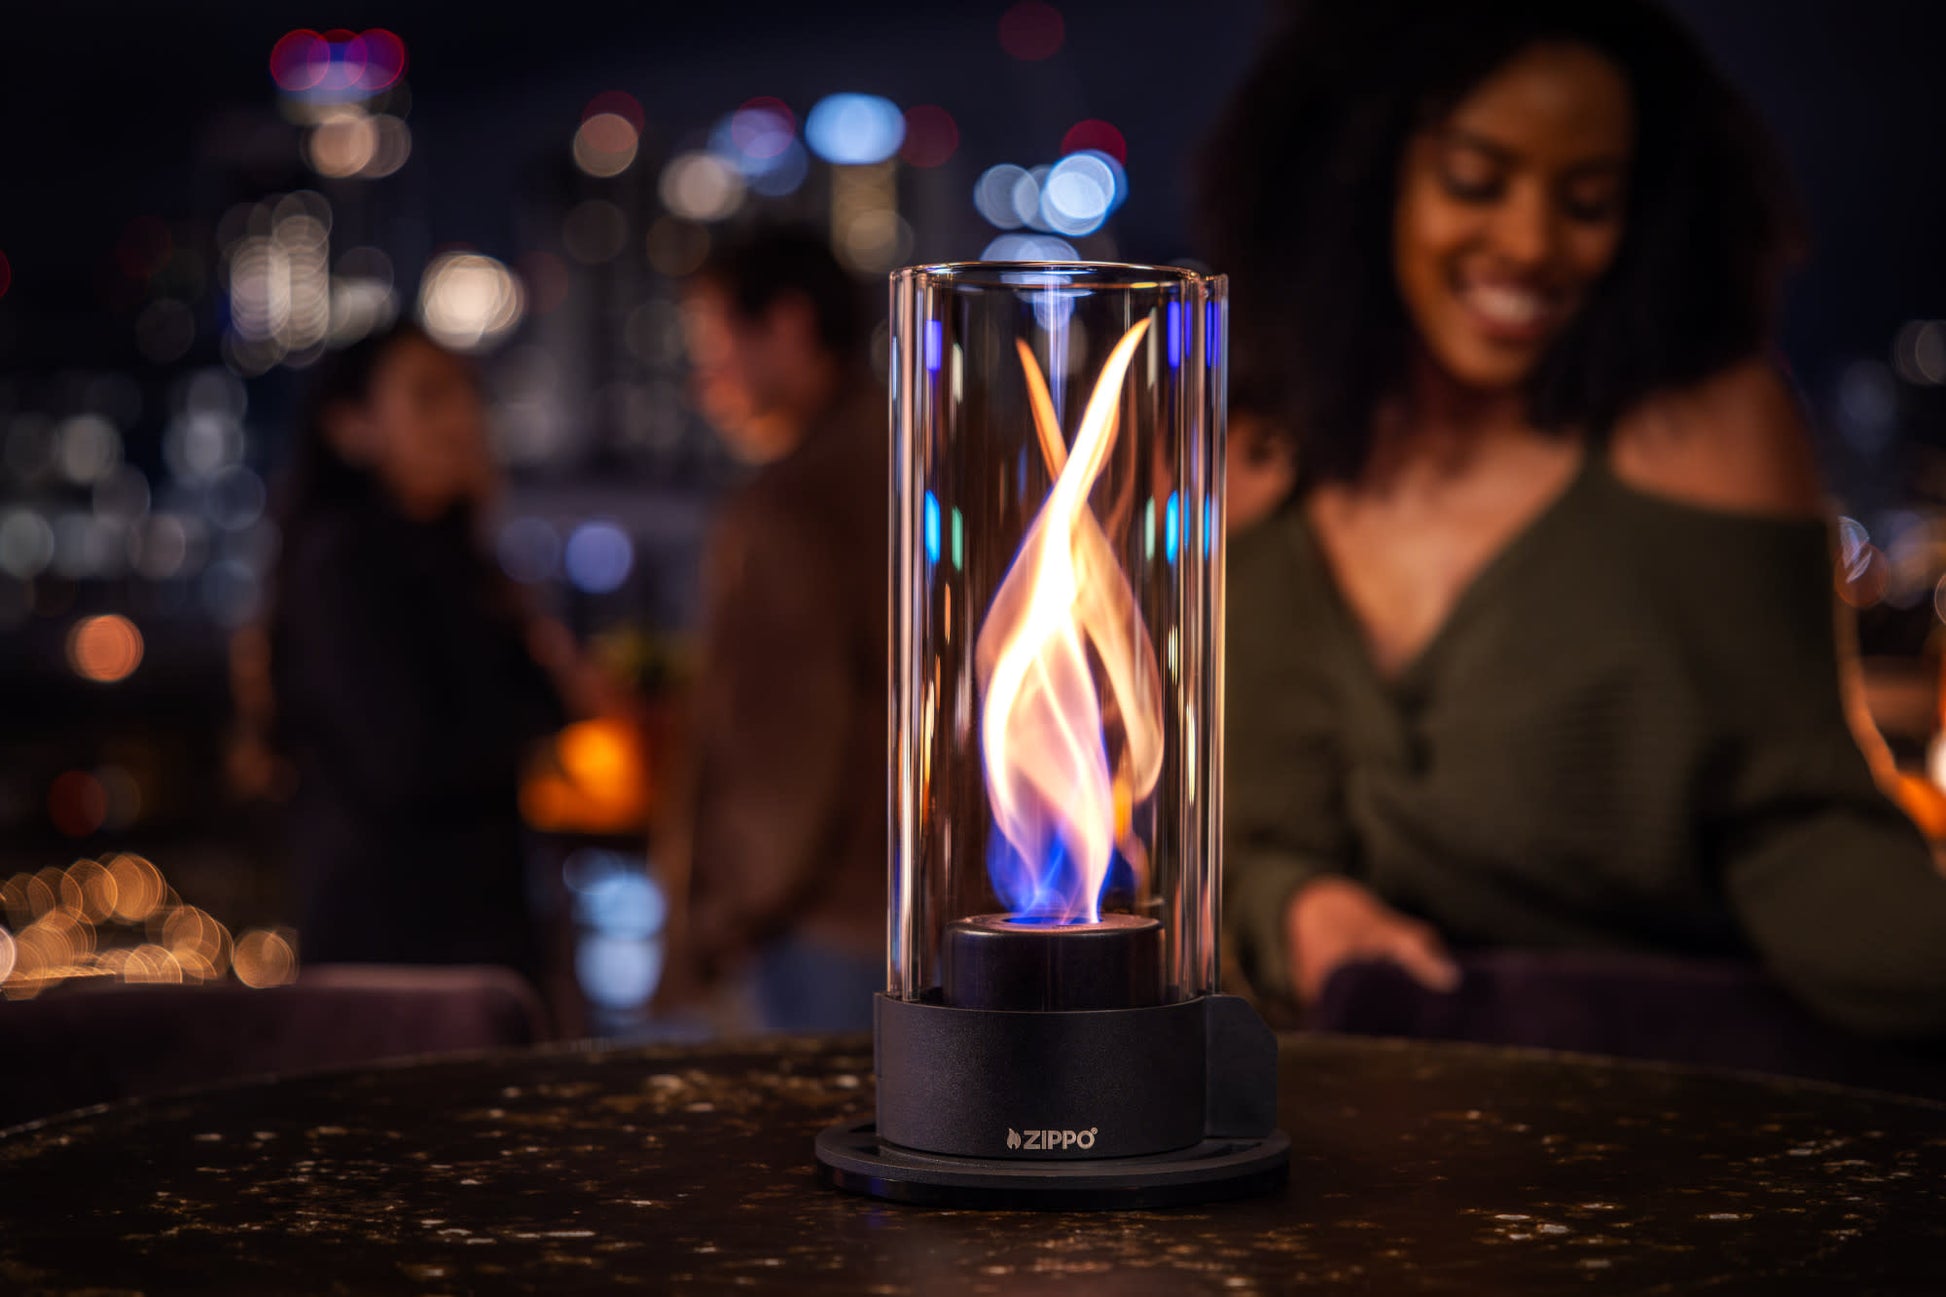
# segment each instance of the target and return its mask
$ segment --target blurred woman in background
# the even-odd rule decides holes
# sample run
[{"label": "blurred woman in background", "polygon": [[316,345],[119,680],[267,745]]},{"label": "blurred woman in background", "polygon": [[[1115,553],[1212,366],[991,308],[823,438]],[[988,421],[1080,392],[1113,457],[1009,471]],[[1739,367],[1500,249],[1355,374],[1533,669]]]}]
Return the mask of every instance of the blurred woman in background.
[{"label": "blurred woman in background", "polygon": [[1481,0],[1302,5],[1240,94],[1212,152],[1205,191],[1211,260],[1233,274],[1238,414],[1262,524],[1236,538],[1230,562],[1226,886],[1230,925],[1249,973],[1266,993],[1306,1001],[1346,962],[1390,959],[1434,989],[1456,984],[1452,947],[1586,948],[1753,956],[1819,1014],[1858,1030],[1905,1037],[1946,1033],[1946,886],[1914,826],[1882,795],[1846,721],[1821,492],[1799,408],[1766,355],[1780,276],[1797,244],[1796,216],[1778,161],[1756,120],[1683,29],[1646,0]]},{"label": "blurred woman in background", "polygon": [[401,325],[327,358],[307,407],[279,520],[283,535],[268,636],[275,741],[296,771],[289,836],[298,874],[302,952],[306,962],[497,963],[536,976],[538,944],[529,915],[517,804],[518,767],[530,743],[563,722],[563,692],[584,700],[591,686],[566,631],[530,615],[480,545],[475,528],[498,479],[486,444],[484,409],[472,369],[411,325]]}]

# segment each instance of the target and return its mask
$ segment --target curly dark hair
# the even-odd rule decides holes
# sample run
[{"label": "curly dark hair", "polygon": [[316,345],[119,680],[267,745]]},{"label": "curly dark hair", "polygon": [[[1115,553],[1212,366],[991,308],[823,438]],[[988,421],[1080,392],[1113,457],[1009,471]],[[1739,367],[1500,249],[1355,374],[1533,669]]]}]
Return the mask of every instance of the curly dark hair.
[{"label": "curly dark hair", "polygon": [[1761,349],[1768,340],[1783,272],[1802,248],[1802,229],[1794,194],[1776,149],[1752,110],[1678,21],[1650,0],[1302,0],[1286,18],[1227,112],[1204,157],[1199,208],[1206,255],[1233,281],[1233,399],[1238,408],[1265,414],[1297,440],[1301,485],[1355,477],[1368,461],[1376,406],[1400,389],[1411,327],[1396,284],[1392,240],[1399,168],[1410,136],[1438,121],[1496,69],[1536,41],[1574,41],[1596,49],[1625,73],[1637,121],[1625,230],[1615,261],[1530,379],[1529,414],[1539,428],[1601,440],[1617,418],[1650,392],[1694,382]]}]

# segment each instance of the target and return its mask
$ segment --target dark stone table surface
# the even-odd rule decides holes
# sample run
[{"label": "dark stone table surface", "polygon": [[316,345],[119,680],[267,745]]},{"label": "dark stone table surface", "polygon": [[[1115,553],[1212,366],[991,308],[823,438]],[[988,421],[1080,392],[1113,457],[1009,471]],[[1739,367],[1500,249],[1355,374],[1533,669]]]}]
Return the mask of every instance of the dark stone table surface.
[{"label": "dark stone table surface", "polygon": [[1201,1208],[1112,1215],[951,1212],[880,1204],[825,1188],[814,1178],[810,1139],[823,1126],[870,1105],[868,1042],[773,1041],[695,1049],[549,1050],[322,1074],[87,1111],[0,1135],[0,1293],[414,1294],[741,1291],[896,1294],[985,1293],[1239,1294],[1313,1290],[1366,1293],[1946,1294],[1946,1106],[1798,1082],[1465,1046],[1291,1036],[1282,1045],[1283,1121],[1295,1144],[1290,1187],[1271,1198]]}]

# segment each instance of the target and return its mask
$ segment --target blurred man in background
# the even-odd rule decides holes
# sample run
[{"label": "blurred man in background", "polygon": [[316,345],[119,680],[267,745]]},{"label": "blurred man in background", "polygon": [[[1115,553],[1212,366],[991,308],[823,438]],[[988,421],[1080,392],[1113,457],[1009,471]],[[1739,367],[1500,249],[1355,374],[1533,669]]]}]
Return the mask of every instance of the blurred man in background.
[{"label": "blurred man in background", "polygon": [[693,783],[682,833],[689,874],[685,973],[709,982],[751,972],[760,1024],[771,1030],[838,1030],[870,1026],[872,992],[883,988],[886,831],[887,564],[885,403],[863,357],[864,319],[857,288],[821,239],[809,232],[767,231],[721,250],[686,287],[683,319],[699,404],[724,441],[756,471],[720,514],[709,548],[704,656],[696,699]]}]

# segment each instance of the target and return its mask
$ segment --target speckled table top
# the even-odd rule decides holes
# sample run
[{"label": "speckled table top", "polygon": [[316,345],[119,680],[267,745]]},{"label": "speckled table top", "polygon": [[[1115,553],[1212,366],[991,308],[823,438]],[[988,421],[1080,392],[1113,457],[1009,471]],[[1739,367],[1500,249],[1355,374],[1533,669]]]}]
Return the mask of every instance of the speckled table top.
[{"label": "speckled table top", "polygon": [[305,1077],[86,1112],[0,1136],[0,1291],[34,1294],[418,1294],[764,1290],[837,1294],[1329,1292],[1783,1294],[1946,1293],[1946,1106],[1815,1085],[1462,1046],[1294,1037],[1283,1041],[1283,1122],[1295,1145],[1290,1188],[1269,1198],[1208,1208],[1110,1215],[948,1212],[886,1205],[824,1189],[812,1174],[811,1138],[820,1127],[870,1106],[869,1043],[788,1041],[692,1050],[542,1051]]}]

